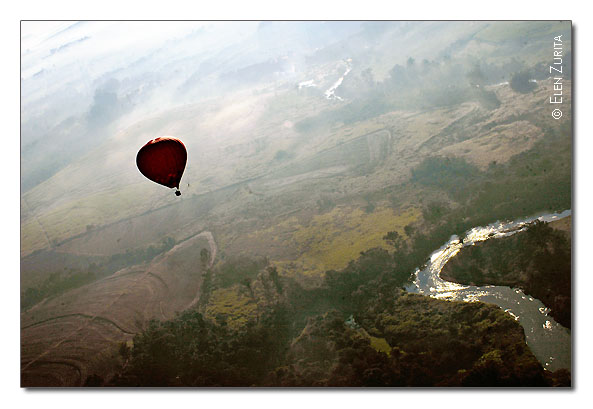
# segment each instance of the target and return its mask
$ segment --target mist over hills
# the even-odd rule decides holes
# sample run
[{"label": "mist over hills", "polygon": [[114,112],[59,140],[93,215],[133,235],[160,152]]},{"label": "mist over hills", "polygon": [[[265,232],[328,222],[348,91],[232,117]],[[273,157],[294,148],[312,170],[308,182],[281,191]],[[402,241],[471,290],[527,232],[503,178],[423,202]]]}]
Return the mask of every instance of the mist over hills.
[{"label": "mist over hills", "polygon": [[[344,37],[360,24],[311,22],[307,24],[240,22],[230,25],[216,22],[166,23],[151,27],[148,22],[134,22],[124,27],[112,22],[79,22],[70,25],[29,48],[25,41],[22,59],[22,134],[23,158],[30,164],[23,167],[23,189],[28,190],[89,150],[103,144],[116,129],[114,124],[133,112],[139,115],[165,111],[177,106],[223,95],[249,85],[294,76],[306,53],[336,41],[335,33]],[[58,153],[56,146],[60,149],[60,163],[46,159],[53,152]],[[274,31],[283,32],[283,42],[273,42]]]},{"label": "mist over hills", "polygon": [[[214,322],[246,323],[286,297],[263,286],[272,286],[267,268],[273,267],[280,278],[309,290],[325,281],[327,271],[341,271],[370,248],[393,250],[383,237],[392,230],[413,241],[413,231],[435,232],[448,214],[476,201],[479,217],[468,213],[462,221],[491,222],[490,217],[514,217],[570,204],[570,113],[557,122],[545,111],[554,87],[548,71],[553,36],[565,37],[564,102],[570,106],[570,24],[559,22],[358,22],[354,21],[134,22],[59,22],[43,26],[22,22],[21,86],[21,294],[26,295],[22,315],[23,378],[28,383],[81,385],[94,373],[106,379],[116,373],[117,347],[145,329],[151,319],[168,320],[185,310],[196,310]],[[145,179],[135,166],[136,151],[149,140],[166,134],[180,138],[188,149],[188,163],[180,186],[182,197]],[[483,203],[492,184],[502,183],[522,192],[494,191],[491,210]],[[526,72],[530,92],[519,92],[510,85],[511,78]],[[551,194],[537,193],[533,183],[548,184]],[[93,339],[93,346],[83,352],[79,347],[82,339]],[[109,327],[109,335],[101,337],[96,325]],[[110,308],[90,308],[90,301]],[[530,169],[522,170],[521,153]]]}]

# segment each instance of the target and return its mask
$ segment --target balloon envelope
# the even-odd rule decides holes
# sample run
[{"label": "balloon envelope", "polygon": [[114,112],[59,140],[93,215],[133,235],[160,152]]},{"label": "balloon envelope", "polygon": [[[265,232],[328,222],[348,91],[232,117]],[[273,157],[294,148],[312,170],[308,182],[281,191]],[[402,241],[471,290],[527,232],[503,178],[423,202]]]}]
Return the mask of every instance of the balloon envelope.
[{"label": "balloon envelope", "polygon": [[187,152],[185,146],[180,140],[170,137],[159,137],[148,142],[139,150],[136,160],[137,166],[141,173],[150,180],[170,188],[179,188],[179,184],[185,168],[187,160]]}]

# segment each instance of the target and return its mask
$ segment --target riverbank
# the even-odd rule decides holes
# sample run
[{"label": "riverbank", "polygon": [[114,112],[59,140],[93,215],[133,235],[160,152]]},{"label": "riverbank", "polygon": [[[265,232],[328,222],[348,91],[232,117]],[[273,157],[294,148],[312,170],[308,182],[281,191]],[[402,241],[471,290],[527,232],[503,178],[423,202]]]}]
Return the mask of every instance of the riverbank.
[{"label": "riverbank", "polygon": [[561,220],[550,223],[537,222],[524,231],[509,237],[477,243],[476,245],[462,248],[457,256],[448,262],[441,271],[441,278],[458,284],[483,286],[488,285],[505,286],[522,289],[526,294],[538,299],[550,310],[549,313],[559,324],[571,329],[571,253],[570,236],[571,220],[570,216]]}]

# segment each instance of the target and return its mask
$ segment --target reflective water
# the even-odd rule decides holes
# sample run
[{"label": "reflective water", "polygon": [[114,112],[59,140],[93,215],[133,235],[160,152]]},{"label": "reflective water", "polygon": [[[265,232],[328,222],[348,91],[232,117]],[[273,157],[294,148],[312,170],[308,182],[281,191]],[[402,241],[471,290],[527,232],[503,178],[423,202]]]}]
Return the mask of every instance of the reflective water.
[{"label": "reflective water", "polygon": [[298,88],[299,90],[303,88],[314,87],[318,86],[314,83],[314,80],[306,80],[308,81],[303,81],[298,84]]},{"label": "reflective water", "polygon": [[340,85],[341,85],[344,79],[349,73],[352,69],[351,59],[348,59],[344,61],[346,64],[347,68],[343,75],[327,90],[326,90],[324,94],[327,100],[338,100],[342,101],[343,99],[335,94],[335,92]]},{"label": "reflective water", "polygon": [[562,368],[571,369],[571,335],[569,330],[557,323],[548,314],[550,310],[540,301],[530,296],[526,295],[519,289],[501,286],[468,286],[450,282],[442,279],[440,273],[444,265],[464,247],[489,239],[505,237],[526,229],[528,224],[537,219],[548,222],[560,219],[570,215],[571,211],[567,210],[561,213],[544,215],[537,217],[523,219],[511,222],[497,222],[484,227],[476,227],[467,232],[465,237],[461,240],[458,236],[452,236],[450,240],[439,249],[433,252],[427,265],[423,270],[417,269],[414,283],[405,289],[411,292],[428,295],[434,298],[449,300],[460,300],[469,302],[480,301],[497,305],[516,319],[523,326],[528,346],[545,368],[553,371]]}]

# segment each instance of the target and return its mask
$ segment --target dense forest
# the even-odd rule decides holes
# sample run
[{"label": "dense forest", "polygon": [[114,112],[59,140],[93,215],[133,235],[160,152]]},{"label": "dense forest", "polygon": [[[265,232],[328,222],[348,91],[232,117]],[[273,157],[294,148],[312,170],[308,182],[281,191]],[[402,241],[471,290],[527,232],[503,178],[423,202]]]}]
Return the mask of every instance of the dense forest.
[{"label": "dense forest", "polygon": [[[371,250],[340,272],[329,272],[321,288],[306,290],[292,280],[282,278],[274,285],[270,266],[259,278],[268,281],[268,289],[275,301],[260,317],[239,328],[232,328],[223,322],[208,321],[198,310],[186,311],[173,320],[165,322],[152,321],[144,332],[135,336],[132,349],[125,344],[120,345],[121,372],[107,383],[112,386],[446,386],[570,386],[570,373],[564,369],[552,373],[543,369],[526,345],[523,330],[514,319],[495,306],[485,304],[441,301],[405,292],[401,287],[409,277],[398,275],[393,255],[383,250]],[[98,381],[94,376],[87,381],[87,387]]]}]

